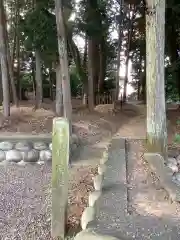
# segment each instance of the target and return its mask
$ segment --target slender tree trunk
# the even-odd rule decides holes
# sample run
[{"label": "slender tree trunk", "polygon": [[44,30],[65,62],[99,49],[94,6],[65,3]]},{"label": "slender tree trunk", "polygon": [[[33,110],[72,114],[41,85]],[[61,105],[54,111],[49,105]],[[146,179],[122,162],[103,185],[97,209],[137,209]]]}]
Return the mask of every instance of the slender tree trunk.
[{"label": "slender tree trunk", "polygon": [[[21,89],[20,74],[21,67],[20,64],[20,40],[19,36],[18,27],[16,27],[16,51],[17,67],[17,74],[16,89],[19,100],[21,100]],[[19,0],[17,2],[17,9],[18,7],[17,14],[17,26],[19,26],[20,18]]]},{"label": "slender tree trunk", "polygon": [[133,27],[133,23],[135,16],[135,9],[133,15],[133,16],[130,22],[129,27],[128,38],[127,53],[125,64],[126,68],[125,74],[124,85],[123,98],[123,102],[126,102],[127,97],[127,93],[128,77],[128,70],[129,60],[129,56],[131,45],[132,37]]},{"label": "slender tree trunk", "polygon": [[90,37],[88,40],[88,106],[90,111],[93,111],[94,109],[94,81],[93,66],[93,62],[92,64],[93,58],[93,41]]},{"label": "slender tree trunk", "polygon": [[7,51],[6,47],[6,43],[4,27],[5,27],[4,24],[5,20],[4,19],[5,14],[4,9],[4,4],[2,0],[0,2],[0,54],[1,68],[2,80],[3,98],[3,113],[5,117],[8,117],[10,114],[10,102],[9,89],[8,70]]},{"label": "slender tree trunk", "polygon": [[53,98],[53,70],[51,65],[49,68],[49,76],[50,90],[50,98],[53,102],[54,99]]},{"label": "slender tree trunk", "polygon": [[63,116],[63,102],[62,87],[62,81],[61,68],[59,63],[56,67],[56,114],[61,117]]},{"label": "slender tree trunk", "polygon": [[127,53],[128,55],[127,54],[125,64],[126,68],[125,73],[124,83],[123,98],[123,102],[125,103],[127,99],[127,92],[128,78],[128,73],[129,59],[129,52]]},{"label": "slender tree trunk", "polygon": [[142,55],[140,51],[140,56],[139,61],[140,65],[138,73],[139,73],[138,89],[137,92],[137,99],[140,100],[141,94],[142,79],[143,72],[142,71],[143,67],[142,69]]},{"label": "slender tree trunk", "polygon": [[72,132],[72,124],[71,126],[72,118],[72,111],[71,96],[70,81],[69,70],[68,61],[67,44],[67,40],[65,32],[65,24],[63,14],[62,0],[55,0],[56,21],[57,25],[58,40],[59,60],[61,68],[62,80],[63,101],[64,113],[64,117],[65,117],[69,120],[70,126],[70,135]]},{"label": "slender tree trunk", "polygon": [[2,81],[1,67],[1,63],[0,65],[0,105],[2,105],[3,101],[3,94]]},{"label": "slender tree trunk", "polygon": [[32,57],[31,70],[32,68],[32,74],[33,88],[34,97],[34,101],[36,101],[36,83],[35,68],[35,64],[34,57]]},{"label": "slender tree trunk", "polygon": [[36,69],[36,74],[35,72],[36,80],[36,98],[35,109],[39,109],[41,107],[43,99],[43,93],[42,78],[41,64],[41,60],[39,51],[37,49],[35,53]]},{"label": "slender tree trunk", "polygon": [[[123,29],[122,24],[123,20],[121,20],[120,24],[119,22],[118,35],[118,41],[117,58],[117,65],[116,80],[115,97],[115,103],[119,98],[119,77],[120,73],[121,59],[121,53],[122,41]],[[122,11],[124,3],[124,0],[121,0],[120,3],[120,15],[122,19]],[[114,107],[116,107],[115,105],[114,103]]]},{"label": "slender tree trunk", "polygon": [[16,106],[17,108],[18,106],[18,100],[16,90],[14,78],[13,66],[12,64],[10,52],[8,37],[7,26],[6,13],[4,11],[4,34],[6,41],[7,39],[6,44],[6,49],[7,55],[8,67],[10,80],[12,92],[13,102]]},{"label": "slender tree trunk", "polygon": [[[146,103],[146,66],[145,64],[145,68],[143,73],[142,74],[142,78],[141,76],[142,80],[142,82],[141,85],[142,83],[141,90],[141,99],[144,103],[145,105]],[[146,64],[146,60],[145,63]]]},{"label": "slender tree trunk", "polygon": [[106,48],[105,38],[103,35],[99,48],[99,59],[100,63],[99,70],[98,88],[98,92],[102,92],[105,78],[106,74],[106,51],[105,47]]},{"label": "slender tree trunk", "polygon": [[82,101],[84,102],[82,102],[84,106],[87,106],[88,92],[88,86],[87,71],[87,64],[88,48],[88,41],[87,36],[86,34],[85,41],[85,47],[84,52],[83,63],[83,67],[85,75],[85,79],[83,81],[83,94]]},{"label": "slender tree trunk", "polygon": [[146,55],[147,67],[146,71],[147,77],[146,76],[147,85],[146,83],[147,91],[147,136],[148,150],[151,152],[156,152],[162,154],[166,161],[167,157],[167,133],[166,120],[165,97],[165,92],[164,69],[164,58],[165,36],[165,0],[155,0],[153,3],[151,0],[147,0],[148,6],[146,18],[146,51],[148,54]]}]

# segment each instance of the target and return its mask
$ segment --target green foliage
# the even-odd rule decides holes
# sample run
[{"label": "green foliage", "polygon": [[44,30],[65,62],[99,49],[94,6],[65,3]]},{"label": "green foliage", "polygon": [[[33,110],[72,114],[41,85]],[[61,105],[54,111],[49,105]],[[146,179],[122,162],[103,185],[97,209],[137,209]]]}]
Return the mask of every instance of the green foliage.
[{"label": "green foliage", "polygon": [[173,140],[177,143],[180,143],[180,134],[175,134],[175,139]]},{"label": "green foliage", "polygon": [[178,90],[176,86],[176,79],[173,78],[172,70],[170,73],[167,68],[166,73],[165,83],[166,93],[166,97],[167,101],[174,101],[174,102],[178,101]]},{"label": "green foliage", "polygon": [[77,70],[75,66],[71,66],[70,71],[70,76],[71,92],[72,96],[74,96],[81,95],[82,89],[82,88],[83,82],[82,84],[81,79],[78,75],[78,74]]},{"label": "green foliage", "polygon": [[25,18],[21,20],[20,29],[21,32],[24,32],[24,44],[27,50],[38,49],[45,55],[52,57],[52,54],[56,58],[57,52],[57,36],[56,23],[55,16],[47,11],[46,9],[42,7],[38,7],[33,11],[28,12],[25,17]]}]

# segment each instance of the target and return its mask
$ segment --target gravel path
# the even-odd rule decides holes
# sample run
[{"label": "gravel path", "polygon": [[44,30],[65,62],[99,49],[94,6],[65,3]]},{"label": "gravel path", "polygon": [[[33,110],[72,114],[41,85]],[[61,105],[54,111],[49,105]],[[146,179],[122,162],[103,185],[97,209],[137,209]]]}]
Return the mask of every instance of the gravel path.
[{"label": "gravel path", "polygon": [[[51,239],[51,187],[51,165],[49,164],[42,165],[34,164],[28,164],[25,166],[19,166],[15,164],[14,165],[4,166],[0,166],[0,220],[0,240],[50,240]],[[69,199],[68,200],[69,207],[68,218],[68,228],[74,229],[78,228],[79,220],[83,210],[87,203],[88,192],[92,190],[92,177],[95,173],[96,170],[90,166],[82,167],[78,166],[70,169]]]},{"label": "gravel path", "polygon": [[5,240],[16,240],[14,239],[22,240],[20,239],[26,240],[51,239],[50,234],[50,217],[51,205],[50,197],[51,199],[50,188],[51,170],[51,166],[46,165],[42,166],[35,164],[37,165],[27,165],[23,167],[15,165],[10,165],[6,167],[0,166],[0,190],[1,188],[0,197],[0,229],[1,227],[0,235],[0,239]]}]

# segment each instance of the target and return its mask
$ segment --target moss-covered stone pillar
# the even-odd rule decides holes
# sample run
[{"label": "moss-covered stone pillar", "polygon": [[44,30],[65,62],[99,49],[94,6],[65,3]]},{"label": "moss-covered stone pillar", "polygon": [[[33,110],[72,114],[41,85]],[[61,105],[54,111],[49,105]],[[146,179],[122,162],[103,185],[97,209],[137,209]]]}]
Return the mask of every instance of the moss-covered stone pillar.
[{"label": "moss-covered stone pillar", "polygon": [[69,124],[67,119],[61,118],[54,118],[53,123],[52,146],[52,228],[51,226],[52,237],[60,239],[64,239],[65,235],[66,215],[67,211],[68,193],[68,174],[69,152]]}]

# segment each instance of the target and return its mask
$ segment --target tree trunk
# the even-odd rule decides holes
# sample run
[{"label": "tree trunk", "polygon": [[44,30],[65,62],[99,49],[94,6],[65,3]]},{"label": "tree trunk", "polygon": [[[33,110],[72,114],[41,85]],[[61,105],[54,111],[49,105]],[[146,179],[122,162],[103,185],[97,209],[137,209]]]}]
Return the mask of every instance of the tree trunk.
[{"label": "tree trunk", "polygon": [[83,89],[82,104],[85,106],[87,106],[88,92],[88,86],[87,71],[87,64],[88,48],[88,41],[87,36],[86,34],[85,41],[84,55],[83,60],[83,67],[85,75],[85,79],[83,81]]},{"label": "tree trunk", "polygon": [[16,25],[17,23],[16,32],[16,50],[17,66],[17,74],[16,89],[19,100],[21,100],[21,89],[20,74],[21,67],[20,64],[20,38],[18,28],[20,20],[20,15],[19,4],[19,0],[17,2],[18,11],[17,9],[17,21]]},{"label": "tree trunk", "polygon": [[[121,22],[119,23],[118,36],[118,47],[117,52],[118,50],[117,55],[117,65],[116,80],[115,97],[115,101],[118,101],[119,97],[119,79],[120,71],[121,61],[120,63],[121,59],[121,51],[122,43],[123,29],[122,24],[123,22],[122,13],[123,15],[122,11],[124,3],[124,0],[121,0],[120,3],[120,12]],[[114,107],[116,107],[115,105],[114,103]]]},{"label": "tree trunk", "polygon": [[0,66],[0,105],[4,104],[3,103],[3,93],[2,84],[2,80],[1,67],[1,63]]},{"label": "tree trunk", "polygon": [[4,28],[4,18],[5,14],[4,9],[4,4],[2,0],[0,2],[0,54],[1,68],[2,80],[3,98],[3,113],[5,117],[11,116],[10,115],[10,102],[9,89],[8,70],[7,51],[6,47],[6,43],[7,39],[5,39]]},{"label": "tree trunk", "polygon": [[33,88],[34,97],[34,101],[36,101],[36,83],[35,68],[35,64],[34,57],[32,57],[31,70],[32,68],[32,74]]},{"label": "tree trunk", "polygon": [[142,78],[141,82],[142,80],[141,87],[141,99],[144,103],[145,105],[147,101],[146,100],[147,96],[146,98],[146,64],[145,67],[144,72],[142,72],[142,77],[140,78]]},{"label": "tree trunk", "polygon": [[141,93],[142,81],[142,77],[143,73],[142,69],[143,71],[142,64],[142,55],[140,51],[140,55],[139,60],[140,66],[138,71],[139,77],[138,85],[137,94],[137,98],[139,101],[141,97]]},{"label": "tree trunk", "polygon": [[41,61],[40,54],[38,50],[37,49],[35,53],[36,69],[36,74],[35,72],[36,80],[36,94],[35,109],[39,109],[41,107],[43,99],[43,93],[42,78],[41,65]]},{"label": "tree trunk", "polygon": [[59,60],[61,68],[62,80],[63,103],[64,113],[64,117],[68,119],[69,120],[70,128],[70,135],[72,132],[72,127],[71,123],[72,121],[72,112],[71,95],[70,82],[69,69],[68,62],[67,43],[67,39],[65,31],[65,24],[63,15],[63,11],[62,0],[55,0],[56,21],[57,26],[58,40]]},{"label": "tree trunk", "polygon": [[151,0],[147,0],[148,6],[146,18],[146,52],[148,53],[146,56],[146,76],[147,85],[146,83],[147,91],[147,147],[150,152],[156,152],[161,154],[167,161],[167,132],[166,121],[165,98],[164,63],[165,31],[165,0],[160,1],[156,0],[153,3]]},{"label": "tree trunk", "polygon": [[50,90],[50,98],[53,102],[54,101],[53,96],[53,72],[52,67],[53,66],[49,67],[49,76]]},{"label": "tree trunk", "polygon": [[64,116],[63,115],[63,102],[62,87],[62,81],[61,68],[59,63],[56,67],[56,114],[60,117]]},{"label": "tree trunk", "polygon": [[90,37],[88,40],[88,106],[90,111],[93,111],[94,109],[94,82],[93,65],[93,41]]},{"label": "tree trunk", "polygon": [[105,46],[106,48],[105,44],[106,46],[105,42],[105,38],[103,36],[100,44],[99,55],[100,66],[99,67],[99,72],[98,87],[98,92],[102,92],[105,78],[106,74],[106,51]]},{"label": "tree trunk", "polygon": [[[169,57],[170,55],[171,64],[177,64],[180,58],[179,59],[178,48],[179,50],[178,41],[178,33],[175,28],[174,24],[173,22],[169,31],[168,29],[168,34],[169,32],[167,39],[168,43]],[[180,102],[180,72],[180,68],[179,66],[172,72],[173,78],[176,82],[177,90],[178,90],[179,100]]]},{"label": "tree trunk", "polygon": [[128,40],[127,50],[127,54],[125,64],[126,69],[125,74],[124,85],[123,98],[123,102],[126,102],[127,96],[127,92],[128,76],[128,71],[129,59],[129,55],[131,47],[132,36],[133,28],[133,23],[135,16],[135,9],[133,15],[133,16],[129,24]]},{"label": "tree trunk", "polygon": [[8,67],[10,80],[12,93],[13,101],[13,102],[16,106],[17,108],[18,106],[18,102],[16,90],[14,78],[13,66],[12,64],[10,52],[9,43],[8,39],[7,26],[6,14],[4,11],[4,25],[3,23],[4,27],[4,34],[6,41],[7,39],[6,44],[6,49],[7,55]]}]

